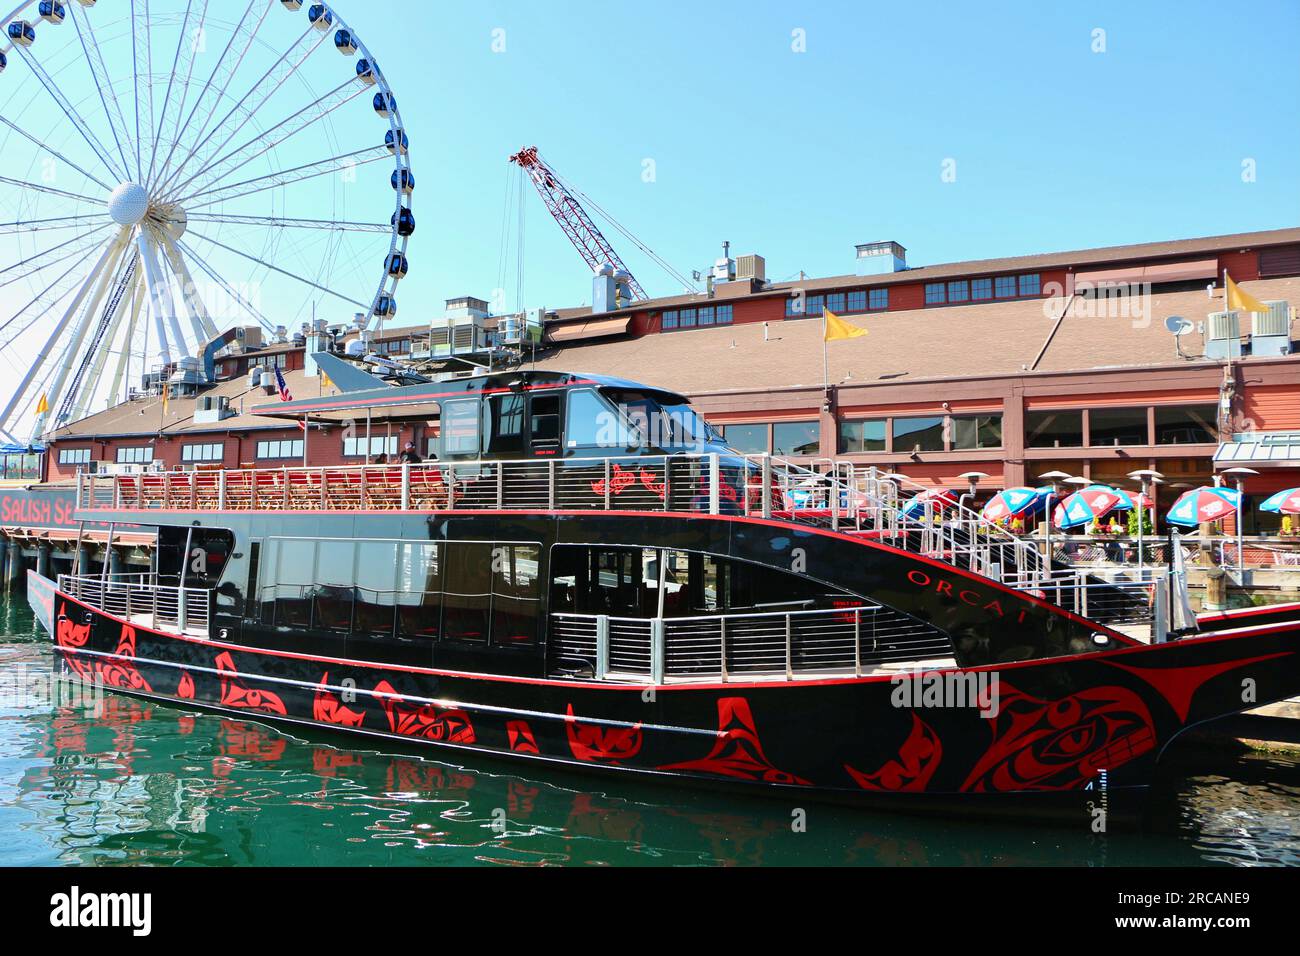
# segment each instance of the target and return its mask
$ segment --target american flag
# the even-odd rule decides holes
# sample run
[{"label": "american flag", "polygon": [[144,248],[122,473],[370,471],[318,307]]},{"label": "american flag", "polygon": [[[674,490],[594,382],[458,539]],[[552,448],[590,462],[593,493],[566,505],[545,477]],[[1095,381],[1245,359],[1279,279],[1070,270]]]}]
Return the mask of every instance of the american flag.
[{"label": "american flag", "polygon": [[293,397],[288,387],[280,368],[276,365],[275,370],[275,375],[276,383],[279,395],[282,402],[293,402]]}]

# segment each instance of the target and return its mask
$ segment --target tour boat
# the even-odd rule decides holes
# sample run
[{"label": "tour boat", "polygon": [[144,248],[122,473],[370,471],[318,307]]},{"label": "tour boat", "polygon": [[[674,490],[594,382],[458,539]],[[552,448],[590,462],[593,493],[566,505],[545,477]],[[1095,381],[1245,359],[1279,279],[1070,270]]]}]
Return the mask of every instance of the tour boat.
[{"label": "tour boat", "polygon": [[316,432],[420,421],[437,435],[431,461],[393,465],[81,475],[77,495],[79,521],[158,529],[153,570],[138,578],[80,567],[54,581],[30,573],[29,593],[66,673],[135,696],[251,718],[431,746],[430,756],[469,761],[484,757],[815,799],[899,805],[1032,808],[1063,794],[1091,809],[1148,787],[1162,752],[1187,728],[1300,693],[1300,613],[1217,619],[1204,633],[1177,618],[1178,576],[1160,572],[1125,581],[1103,581],[1045,560],[1035,543],[986,524],[971,510],[902,518],[897,477],[830,460],[810,467],[731,451],[679,395],[643,384],[590,375],[523,370],[442,380],[373,378],[334,359],[329,373],[340,394],[263,405],[256,413],[297,420]]}]

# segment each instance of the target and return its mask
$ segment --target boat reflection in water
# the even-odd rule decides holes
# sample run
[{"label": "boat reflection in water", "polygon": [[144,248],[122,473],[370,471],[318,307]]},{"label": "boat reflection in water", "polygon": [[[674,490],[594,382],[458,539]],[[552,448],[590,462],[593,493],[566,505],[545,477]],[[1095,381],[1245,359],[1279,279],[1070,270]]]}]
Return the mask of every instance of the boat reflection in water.
[{"label": "boat reflection in water", "polygon": [[534,767],[526,778],[483,760],[465,768],[407,754],[344,748],[327,739],[301,740],[266,725],[110,695],[100,717],[69,711],[20,713],[4,733],[4,750],[26,766],[0,815],[17,821],[8,862],[59,864],[354,865],[773,865],[998,865],[1262,863],[1300,863],[1300,837],[1293,820],[1300,801],[1300,765],[1293,757],[1228,758],[1213,777],[1183,779],[1155,801],[1170,807],[1168,832],[1095,835],[1078,828],[1018,828],[987,821],[975,824],[808,804],[806,832],[796,832],[788,802],[620,783],[617,796],[573,786],[598,781]]}]

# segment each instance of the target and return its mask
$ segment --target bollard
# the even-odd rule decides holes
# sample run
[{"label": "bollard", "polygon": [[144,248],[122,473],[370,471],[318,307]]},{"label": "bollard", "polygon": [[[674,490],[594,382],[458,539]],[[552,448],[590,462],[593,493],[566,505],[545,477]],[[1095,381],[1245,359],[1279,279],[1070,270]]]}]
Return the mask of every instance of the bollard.
[{"label": "bollard", "polygon": [[1227,590],[1228,576],[1224,569],[1216,567],[1206,571],[1206,596],[1204,604],[1204,611],[1222,611],[1227,609]]},{"label": "bollard", "polygon": [[8,555],[5,573],[5,581],[8,586],[17,586],[22,584],[24,576],[23,556],[20,543],[16,540],[11,539],[8,543],[7,551]]}]

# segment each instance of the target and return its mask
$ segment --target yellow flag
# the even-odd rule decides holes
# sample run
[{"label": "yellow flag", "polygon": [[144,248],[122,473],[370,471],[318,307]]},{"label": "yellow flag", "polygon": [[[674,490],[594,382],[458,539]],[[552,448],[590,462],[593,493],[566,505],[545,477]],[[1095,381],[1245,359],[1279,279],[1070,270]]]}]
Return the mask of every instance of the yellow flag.
[{"label": "yellow flag", "polygon": [[320,374],[322,388],[325,389],[335,387],[327,374],[322,371]]},{"label": "yellow flag", "polygon": [[841,319],[830,311],[824,311],[825,327],[825,341],[828,342],[849,339],[866,336],[870,333],[866,330],[855,326]]},{"label": "yellow flag", "polygon": [[1241,290],[1225,271],[1227,311],[1236,311],[1264,313],[1269,311],[1268,307],[1252,296]]},{"label": "yellow flag", "polygon": [[166,385],[164,385],[162,396],[162,411],[164,416],[168,415],[170,392],[170,388]]},{"label": "yellow flag", "polygon": [[48,401],[48,395],[43,394],[38,403],[36,410],[36,414],[41,415],[48,414],[50,409]]}]

